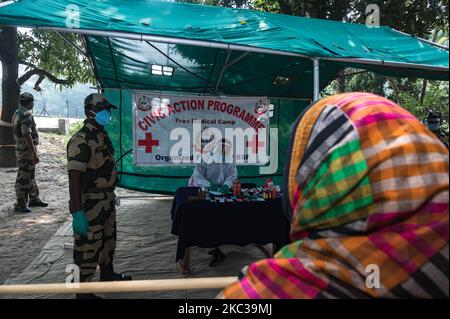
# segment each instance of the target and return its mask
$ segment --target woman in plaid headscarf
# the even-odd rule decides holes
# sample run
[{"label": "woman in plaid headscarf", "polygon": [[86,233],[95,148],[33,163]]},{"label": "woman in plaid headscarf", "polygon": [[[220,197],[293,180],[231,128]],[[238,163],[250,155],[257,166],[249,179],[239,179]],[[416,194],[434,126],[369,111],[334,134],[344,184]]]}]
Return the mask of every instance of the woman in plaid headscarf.
[{"label": "woman in plaid headscarf", "polygon": [[407,111],[387,99],[368,93],[347,93],[326,98],[309,107],[297,120],[292,131],[286,171],[285,206],[292,218],[291,243],[280,250],[273,259],[262,260],[249,266],[241,279],[225,289],[222,295],[227,298],[362,298],[375,297],[392,298],[401,297],[445,298],[449,296],[449,270],[448,221],[449,181],[448,150],[434,135]]}]

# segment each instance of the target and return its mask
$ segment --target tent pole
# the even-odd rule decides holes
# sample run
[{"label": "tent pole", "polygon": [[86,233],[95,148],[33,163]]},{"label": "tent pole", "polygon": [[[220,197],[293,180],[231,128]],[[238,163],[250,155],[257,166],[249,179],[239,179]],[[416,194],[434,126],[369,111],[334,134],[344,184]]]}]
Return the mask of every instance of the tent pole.
[{"label": "tent pole", "polygon": [[214,41],[200,40],[181,38],[162,36],[114,31],[106,31],[87,29],[64,28],[60,27],[43,27],[35,26],[34,29],[62,32],[84,34],[90,36],[101,36],[115,38],[120,38],[132,40],[156,42],[163,43],[187,45],[194,46],[214,48],[228,50],[232,50],[249,52],[273,54],[309,58],[308,56],[296,53],[284,51],[254,47],[246,45],[231,44],[218,42]]},{"label": "tent pole", "polygon": [[222,68],[218,79],[216,85],[215,89],[215,93],[217,93],[217,91],[220,85],[222,78],[223,75],[225,71],[228,66],[227,64],[231,55],[232,50],[228,50],[228,53],[226,58],[224,62],[224,64]]},{"label": "tent pole", "polygon": [[202,80],[208,82],[208,80],[191,71],[184,67],[173,59],[167,54],[166,54],[159,49],[149,41],[145,41],[145,42],[158,52],[164,56],[170,61],[188,73],[189,73]]},{"label": "tent pole", "polygon": [[247,52],[242,53],[241,55],[234,60],[227,64],[227,68],[238,62],[244,58],[249,54],[251,53],[247,51]]},{"label": "tent pole", "polygon": [[320,77],[319,60],[317,59],[313,59],[313,66],[314,84],[314,93],[313,98],[314,96],[313,102],[318,101],[320,97],[319,92],[320,94]]},{"label": "tent pole", "polygon": [[[166,91],[162,90],[155,90],[149,89],[151,90],[141,89],[122,88],[110,87],[102,87],[100,88],[104,90],[117,91],[142,92],[142,93],[149,92],[156,92],[169,94],[174,95],[186,95],[182,93],[184,92],[179,92],[167,90]],[[311,101],[311,98],[293,98],[274,96],[269,97],[275,99],[292,100],[301,101]],[[201,93],[189,92],[189,95],[194,96],[209,96],[209,94],[207,93]],[[248,97],[248,95],[238,95],[228,94],[225,96],[230,97]],[[90,86],[89,89],[98,89],[101,87]]]},{"label": "tent pole", "polygon": [[63,38],[67,43],[71,45],[81,54],[87,58],[89,58],[87,53],[85,52],[80,48],[72,41],[68,38],[64,34],[60,32],[56,32],[59,36]]},{"label": "tent pole", "polygon": [[11,0],[10,1],[6,1],[2,3],[0,3],[0,7],[3,7],[14,3],[16,1]]},{"label": "tent pole", "polygon": [[[212,41],[207,41],[170,37],[113,31],[106,31],[87,29],[80,29],[56,27],[34,27],[35,29],[83,34],[94,36],[101,36],[134,40],[155,42],[187,45],[239,51],[261,53],[297,57],[311,59],[311,57],[301,54],[284,51],[254,47],[245,45],[230,44]],[[355,63],[367,65],[377,65],[387,67],[395,67],[411,69],[426,70],[440,72],[448,72],[450,68],[442,66],[431,66],[414,63],[400,62],[391,62],[387,61],[361,58],[333,58],[321,57],[321,60],[337,62]]]},{"label": "tent pole", "polygon": [[86,40],[87,36],[86,35],[82,35],[81,38],[87,53],[87,57],[94,74],[94,78],[96,83],[97,88],[96,88],[99,93],[101,89],[101,86],[99,82],[97,68],[92,54],[91,53],[89,45],[87,39]]}]

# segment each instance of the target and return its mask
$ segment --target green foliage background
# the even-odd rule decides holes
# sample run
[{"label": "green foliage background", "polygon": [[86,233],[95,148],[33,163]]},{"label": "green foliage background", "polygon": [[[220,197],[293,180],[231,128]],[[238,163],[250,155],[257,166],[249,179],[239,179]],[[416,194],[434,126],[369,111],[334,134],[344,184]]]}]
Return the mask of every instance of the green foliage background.
[{"label": "green foliage background", "polygon": [[[403,32],[426,38],[447,46],[449,41],[448,20],[448,0],[353,0],[349,1],[333,0],[185,0],[184,2],[239,8],[251,9],[277,13],[336,20],[355,23],[365,23],[367,17],[366,8],[368,4],[377,4],[380,9],[380,23]],[[441,111],[448,121],[448,97],[449,89],[448,82],[426,81],[419,79],[395,78],[387,77],[369,72],[358,73],[359,70],[347,69],[321,93],[326,95],[352,91],[364,91],[377,93],[395,101],[422,119],[427,113],[430,108]],[[68,80],[65,86],[72,87],[79,83],[88,83],[95,84],[92,69],[87,58],[81,54],[70,45],[58,33],[34,30],[23,32],[19,31],[19,58],[25,67],[24,72],[37,68],[47,71],[56,77]],[[80,48],[84,49],[83,37],[75,34],[66,34],[69,40]]]},{"label": "green foliage background", "polygon": [[[370,4],[377,4],[380,10],[380,25],[392,27],[397,30],[433,41],[448,47],[449,41],[449,28],[448,21],[449,5],[448,0],[357,0],[346,1],[336,0],[187,0],[186,2],[229,7],[253,9],[269,12],[342,21],[354,23],[365,23],[367,18],[366,7]],[[359,91],[372,92],[386,97],[398,103],[422,120],[427,116],[429,109],[442,111],[445,120],[444,127],[448,132],[449,106],[448,102],[449,90],[448,82],[440,81],[428,81],[420,79],[386,77],[372,72],[364,72],[350,68],[343,71],[339,78],[334,81],[322,92],[322,96],[345,92]]]}]

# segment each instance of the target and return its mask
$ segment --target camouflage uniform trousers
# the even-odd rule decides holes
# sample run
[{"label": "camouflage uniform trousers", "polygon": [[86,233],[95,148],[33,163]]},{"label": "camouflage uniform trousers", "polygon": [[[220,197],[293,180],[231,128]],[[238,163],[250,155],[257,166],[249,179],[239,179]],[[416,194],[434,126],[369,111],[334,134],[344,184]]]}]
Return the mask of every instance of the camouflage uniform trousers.
[{"label": "camouflage uniform trousers", "polygon": [[34,201],[39,201],[39,191],[36,183],[35,176],[35,164],[33,164],[32,159],[31,153],[27,152],[16,152],[18,172],[15,185],[16,197],[17,201],[16,202],[16,207],[23,207],[27,206],[29,200]]},{"label": "camouflage uniform trousers", "polygon": [[101,274],[109,274],[113,272],[113,259],[116,243],[116,221],[115,196],[113,192],[101,192],[97,193],[82,193],[82,205],[89,224],[88,236],[84,237],[74,236],[75,240],[73,256],[74,262],[80,269],[80,282],[90,282],[96,273],[97,264],[100,266]]}]

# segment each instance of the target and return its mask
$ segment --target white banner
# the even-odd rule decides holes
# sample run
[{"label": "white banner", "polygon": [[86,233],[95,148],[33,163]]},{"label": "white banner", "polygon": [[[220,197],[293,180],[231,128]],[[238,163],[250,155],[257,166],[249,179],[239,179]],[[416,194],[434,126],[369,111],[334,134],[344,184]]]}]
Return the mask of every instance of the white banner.
[{"label": "white banner", "polygon": [[136,91],[133,95],[133,109],[134,163],[138,166],[167,165],[181,164],[186,165],[193,165],[202,161],[234,163],[241,165],[265,165],[268,161],[267,155],[268,145],[269,121],[269,100],[265,97],[223,97],[170,94]]}]

